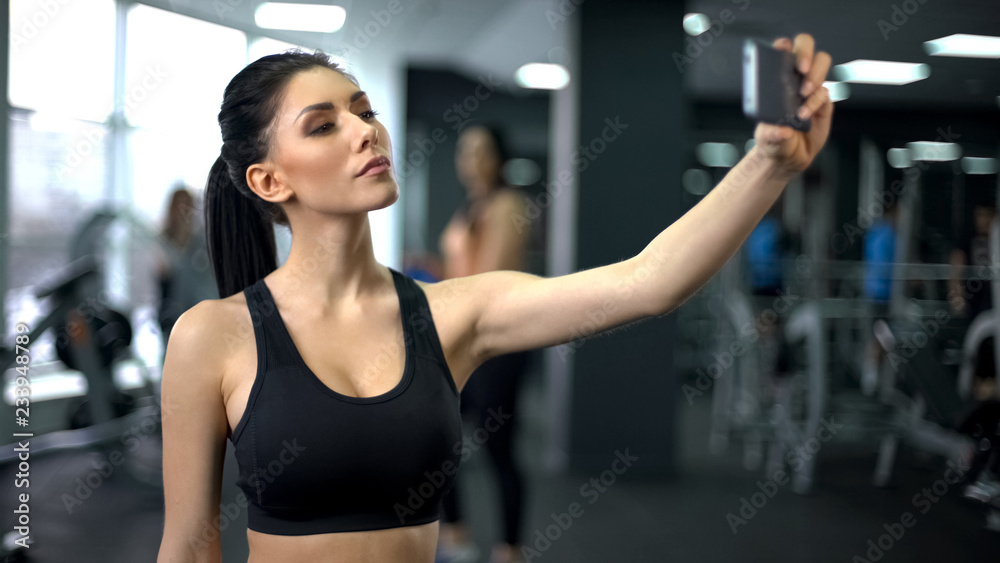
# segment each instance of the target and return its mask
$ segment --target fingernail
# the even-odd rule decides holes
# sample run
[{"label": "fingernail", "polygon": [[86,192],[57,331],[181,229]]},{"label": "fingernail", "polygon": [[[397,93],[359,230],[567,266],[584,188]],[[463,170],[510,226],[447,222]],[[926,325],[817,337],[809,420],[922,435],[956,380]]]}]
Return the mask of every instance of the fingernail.
[{"label": "fingernail", "polygon": [[805,97],[810,95],[814,91],[815,87],[811,81],[804,81],[801,90],[801,95]]},{"label": "fingernail", "polygon": [[798,114],[799,119],[803,120],[807,118],[809,114],[809,110],[807,106],[802,106],[799,111]]},{"label": "fingernail", "polygon": [[799,66],[801,73],[806,74],[808,71],[808,65],[809,61],[805,59],[804,58],[801,62],[800,60]]}]

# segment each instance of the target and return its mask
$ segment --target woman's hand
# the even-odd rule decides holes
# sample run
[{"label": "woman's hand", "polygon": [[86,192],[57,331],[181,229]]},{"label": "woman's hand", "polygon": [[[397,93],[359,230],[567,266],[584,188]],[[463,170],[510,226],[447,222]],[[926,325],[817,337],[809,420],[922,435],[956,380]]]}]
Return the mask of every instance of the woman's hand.
[{"label": "woman's hand", "polygon": [[789,127],[763,123],[758,124],[755,133],[756,145],[782,168],[791,173],[801,172],[809,165],[825,143],[829,133],[833,109],[828,90],[822,86],[830,67],[832,59],[827,52],[814,52],[814,38],[808,34],[798,34],[795,39],[794,45],[788,38],[779,38],[773,42],[774,48],[794,52],[799,70],[805,75],[802,94],[806,99],[798,114],[801,119],[812,118],[810,132],[800,132]]}]

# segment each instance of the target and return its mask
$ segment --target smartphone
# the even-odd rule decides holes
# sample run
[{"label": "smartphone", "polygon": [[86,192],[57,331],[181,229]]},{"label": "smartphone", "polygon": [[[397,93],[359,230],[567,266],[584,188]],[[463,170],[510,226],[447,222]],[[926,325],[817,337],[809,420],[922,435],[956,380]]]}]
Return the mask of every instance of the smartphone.
[{"label": "smartphone", "polygon": [[796,69],[794,53],[776,49],[770,45],[756,40],[748,39],[744,42],[743,57],[743,112],[750,119],[755,121],[791,127],[800,131],[810,131],[811,119],[802,120],[797,117],[799,109],[806,99],[800,95],[804,75]]}]

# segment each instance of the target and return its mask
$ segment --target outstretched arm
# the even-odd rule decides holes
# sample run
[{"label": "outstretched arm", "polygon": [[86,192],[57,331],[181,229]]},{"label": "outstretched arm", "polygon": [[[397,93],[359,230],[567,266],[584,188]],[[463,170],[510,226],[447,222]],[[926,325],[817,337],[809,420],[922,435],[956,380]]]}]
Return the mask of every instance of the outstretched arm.
[{"label": "outstretched arm", "polygon": [[829,133],[832,107],[827,90],[821,86],[832,60],[825,52],[814,54],[812,36],[797,35],[794,45],[786,37],[775,41],[776,48],[793,51],[808,78],[804,89],[807,100],[800,115],[813,118],[811,132],[805,133],[776,125],[759,124],[755,132],[756,145],[726,176],[700,203],[661,233],[638,255],[620,262],[550,279],[506,270],[467,277],[470,332],[469,351],[474,364],[504,353],[559,344],[645,318],[667,314],[696,292],[732,256],[780,194],[790,178],[808,166],[824,144]]}]

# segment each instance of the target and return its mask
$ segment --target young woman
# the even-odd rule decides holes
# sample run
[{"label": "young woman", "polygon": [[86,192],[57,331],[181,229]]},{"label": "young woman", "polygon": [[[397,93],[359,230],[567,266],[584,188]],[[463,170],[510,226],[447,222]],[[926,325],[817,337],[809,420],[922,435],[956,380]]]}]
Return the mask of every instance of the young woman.
[{"label": "young woman", "polygon": [[160,302],[158,308],[158,318],[164,346],[166,346],[173,325],[181,314],[202,300],[217,298],[216,283],[203,258],[206,243],[203,231],[196,223],[196,203],[190,191],[185,187],[178,187],[172,192],[163,228],[160,234],[160,241],[165,250],[159,250],[155,258],[157,278],[160,291]]},{"label": "young woman", "polygon": [[[458,138],[455,157],[457,175],[466,192],[466,203],[455,212],[440,239],[445,278],[454,278],[501,270],[524,271],[529,232],[522,194],[506,184],[502,170],[508,158],[503,135],[494,127],[475,123],[464,128]],[[494,428],[484,443],[499,486],[502,514],[503,542],[493,546],[489,563],[514,563],[521,561],[520,540],[525,495],[522,476],[514,452],[514,436],[517,424],[517,399],[529,358],[527,350],[491,357],[473,372],[462,392],[461,410],[474,418],[476,428]],[[475,551],[460,508],[459,488],[456,484],[443,499],[439,556],[442,562],[469,560],[467,554]],[[490,420],[493,412],[504,412],[510,417],[504,424],[491,427]]]},{"label": "young woman", "polygon": [[[203,301],[183,314],[172,329],[163,370],[161,396],[164,453],[165,526],[159,562],[220,561],[219,530],[242,509],[248,512],[250,561],[373,562],[430,563],[434,559],[440,500],[452,484],[462,448],[457,396],[476,366],[503,354],[568,342],[594,309],[606,311],[600,332],[626,323],[669,313],[703,285],[738,248],[793,175],[807,167],[827,139],[833,109],[823,83],[831,58],[815,51],[810,35],[775,41],[777,47],[794,52],[807,79],[802,115],[814,118],[808,134],[766,124],[756,127],[756,146],[700,203],[655,238],[640,254],[618,263],[549,279],[509,270],[490,272],[428,284],[414,281],[375,261],[367,212],[386,207],[398,199],[387,132],[356,82],[320,55],[293,53],[266,57],[247,66],[228,84],[219,117],[224,144],[206,190],[209,243],[221,299]],[[233,442],[240,470],[241,505],[220,513],[222,465],[227,437]],[[277,269],[271,222],[289,225],[293,241],[288,260]]]}]

